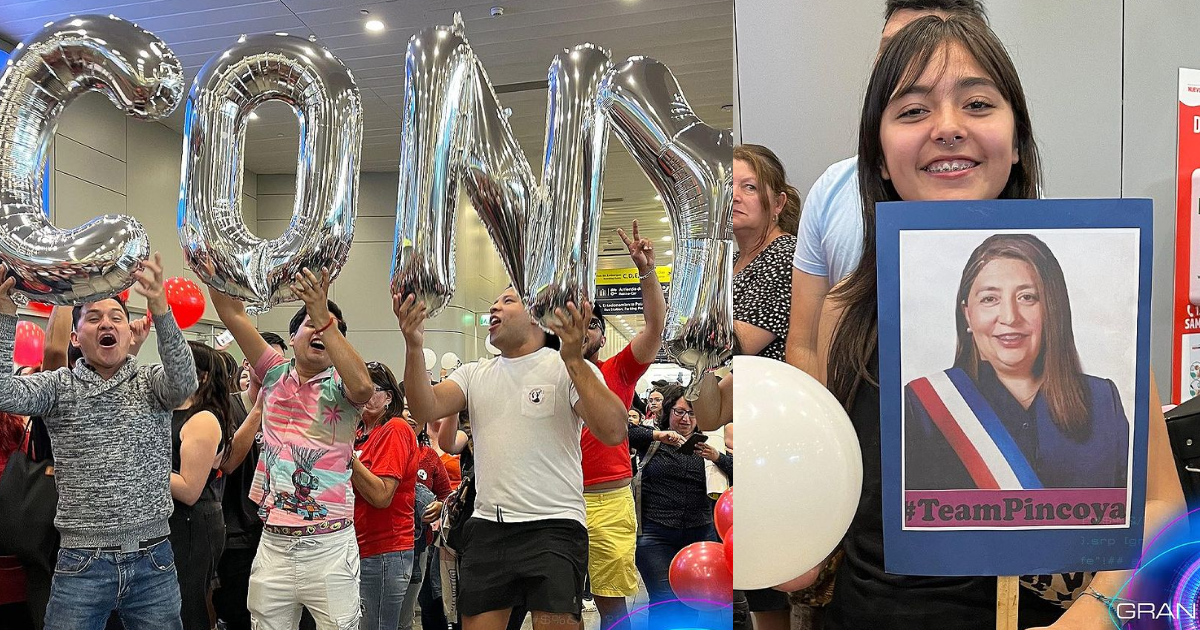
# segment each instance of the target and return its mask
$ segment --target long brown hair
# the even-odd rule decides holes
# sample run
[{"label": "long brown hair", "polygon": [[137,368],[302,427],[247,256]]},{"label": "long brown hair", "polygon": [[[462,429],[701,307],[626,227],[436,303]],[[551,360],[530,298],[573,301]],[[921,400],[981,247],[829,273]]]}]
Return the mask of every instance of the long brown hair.
[{"label": "long brown hair", "polygon": [[971,16],[953,13],[947,17],[927,16],[910,23],[888,42],[876,63],[865,95],[859,131],[858,173],[863,215],[863,256],[857,269],[831,293],[831,299],[844,306],[844,313],[835,330],[829,353],[828,384],[830,390],[848,410],[853,406],[855,391],[863,381],[876,384],[869,373],[869,360],[877,348],[878,331],[875,214],[875,203],[901,200],[891,183],[883,178],[884,157],[880,133],[882,117],[893,95],[904,92],[916,82],[937,54],[953,42],[961,45],[993,80],[998,90],[1013,111],[1015,141],[1019,159],[998,198],[1036,198],[1041,177],[1040,161],[1025,97],[1016,69],[1002,43],[985,23]]},{"label": "long brown hair", "polygon": [[231,407],[229,387],[230,377],[225,360],[220,352],[202,343],[195,341],[187,341],[193,355],[199,383],[193,398],[193,403],[189,409],[193,414],[200,411],[210,411],[217,419],[222,433],[221,446],[223,453],[222,461],[228,458],[234,430]]},{"label": "long brown hair", "polygon": [[[785,201],[778,218],[778,225],[783,232],[795,236],[798,231],[801,208],[799,193],[796,188],[788,183],[784,166],[775,153],[765,146],[754,144],[742,144],[734,147],[733,159],[746,162],[752,169],[758,182],[758,196],[761,206],[768,211],[775,206],[775,197],[781,193],[785,195]],[[772,226],[769,222],[755,245],[755,249],[763,245]]]},{"label": "long brown hair", "polygon": [[988,263],[998,259],[1010,259],[1027,263],[1035,271],[1035,283],[1044,316],[1040,352],[1033,368],[1034,376],[1045,376],[1040,391],[1044,394],[1053,421],[1064,433],[1082,438],[1089,431],[1090,401],[1073,335],[1071,307],[1066,282],[1059,262],[1043,241],[1030,234],[998,234],[988,238],[973,251],[964,268],[957,295],[956,314],[957,345],[954,366],[962,369],[974,380],[978,380],[980,357],[965,317],[964,308],[975,279]]}]

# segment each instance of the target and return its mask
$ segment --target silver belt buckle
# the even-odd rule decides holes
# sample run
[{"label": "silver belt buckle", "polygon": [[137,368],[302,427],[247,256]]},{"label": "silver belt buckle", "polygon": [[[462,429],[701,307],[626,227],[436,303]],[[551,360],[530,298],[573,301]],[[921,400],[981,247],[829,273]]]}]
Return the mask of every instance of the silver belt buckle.
[{"label": "silver belt buckle", "polygon": [[121,548],[121,553],[133,553],[139,551],[139,541],[135,541],[131,542],[126,542],[122,543]]}]

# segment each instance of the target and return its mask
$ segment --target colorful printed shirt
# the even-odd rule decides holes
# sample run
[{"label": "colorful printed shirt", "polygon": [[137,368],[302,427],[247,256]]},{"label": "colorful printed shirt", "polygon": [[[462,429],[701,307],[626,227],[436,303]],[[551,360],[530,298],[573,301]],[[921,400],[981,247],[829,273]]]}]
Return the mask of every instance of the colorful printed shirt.
[{"label": "colorful printed shirt", "polygon": [[332,367],[303,383],[299,381],[294,361],[287,361],[275,351],[267,351],[255,367],[255,376],[262,381],[262,393],[265,397],[260,458],[249,498],[260,506],[259,513],[267,527],[295,528],[290,533],[297,535],[323,534],[341,530],[352,524],[354,513],[354,495],[351,484],[351,456],[362,407],[348,399],[341,379]]}]

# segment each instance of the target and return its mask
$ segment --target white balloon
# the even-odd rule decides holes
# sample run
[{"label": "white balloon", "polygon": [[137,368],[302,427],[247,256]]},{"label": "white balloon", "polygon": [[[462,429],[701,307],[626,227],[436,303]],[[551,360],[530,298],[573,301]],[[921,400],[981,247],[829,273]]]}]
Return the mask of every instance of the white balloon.
[{"label": "white balloon", "polygon": [[458,356],[452,352],[446,352],[441,359],[441,368],[448,370],[452,370],[457,368],[461,364]]},{"label": "white balloon", "polygon": [[496,356],[500,355],[502,352],[491,343],[490,333],[485,340],[485,348],[491,355]]},{"label": "white balloon", "polygon": [[426,370],[432,370],[437,364],[437,356],[435,352],[428,348],[424,348],[423,353],[424,361]]},{"label": "white balloon", "polygon": [[815,567],[838,546],[858,508],[862,484],[862,457],[855,430],[838,400],[817,381],[792,365],[762,357],[734,356],[734,417],[738,427],[736,467],[738,494],[734,507],[734,521],[739,524],[733,588],[747,590],[774,587],[793,579]]}]

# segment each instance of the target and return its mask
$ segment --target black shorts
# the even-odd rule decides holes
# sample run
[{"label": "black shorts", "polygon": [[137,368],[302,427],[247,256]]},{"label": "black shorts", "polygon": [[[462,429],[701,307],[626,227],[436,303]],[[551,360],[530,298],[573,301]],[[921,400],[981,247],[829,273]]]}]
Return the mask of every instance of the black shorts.
[{"label": "black shorts", "polygon": [[499,523],[472,517],[464,525],[465,548],[461,554],[458,605],[461,615],[468,616],[519,606],[535,611],[581,615],[584,580],[588,559],[588,537],[586,528],[575,520],[557,519],[518,523]]},{"label": "black shorts", "polygon": [[752,590],[745,591],[746,598],[751,612],[766,612],[780,610],[790,610],[790,605],[787,593],[768,588]]}]

